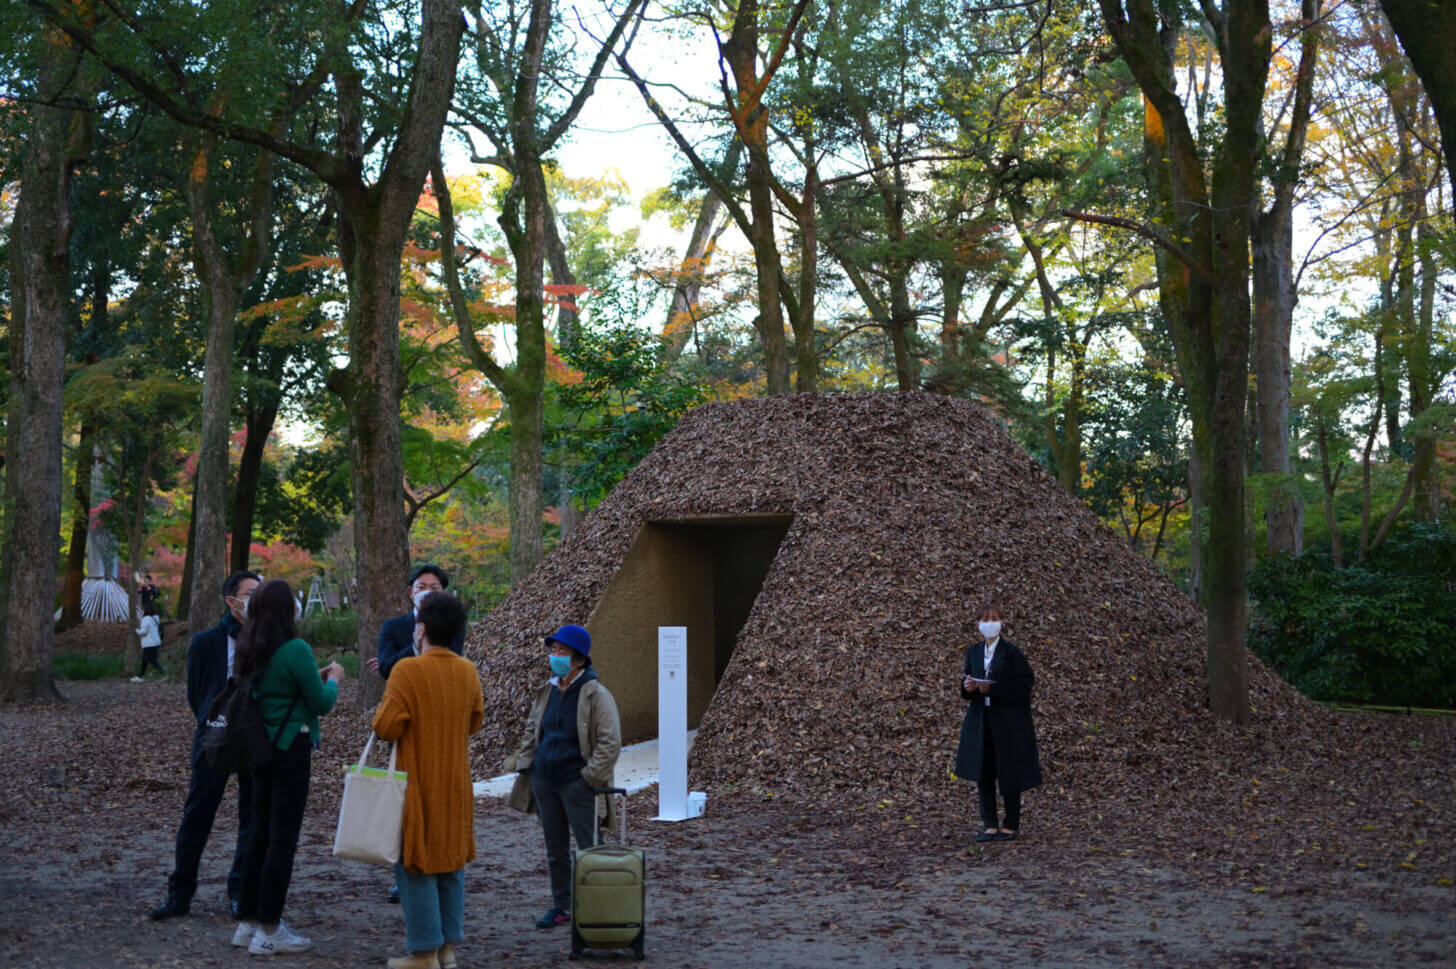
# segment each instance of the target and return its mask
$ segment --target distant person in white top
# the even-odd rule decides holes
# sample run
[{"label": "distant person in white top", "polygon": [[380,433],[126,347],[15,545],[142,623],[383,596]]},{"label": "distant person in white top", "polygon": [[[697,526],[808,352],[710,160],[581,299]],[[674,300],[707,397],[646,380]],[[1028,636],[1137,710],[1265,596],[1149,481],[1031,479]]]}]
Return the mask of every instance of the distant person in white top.
[{"label": "distant person in white top", "polygon": [[[999,608],[989,604],[979,611],[977,629],[982,639],[967,647],[960,687],[961,697],[970,702],[964,717],[954,773],[958,779],[977,782],[983,831],[974,838],[978,842],[1014,840],[1020,828],[1021,792],[1043,783],[1030,703],[1035,679],[1025,654],[1002,635],[1002,614]],[[998,821],[996,790],[998,786],[1005,805],[1004,821]]]},{"label": "distant person in white top", "polygon": [[145,674],[149,666],[155,668],[159,674],[165,674],[159,662],[161,639],[160,628],[154,602],[148,602],[143,606],[144,614],[136,631],[141,640],[142,654],[140,666],[131,682],[138,683],[143,682]]}]

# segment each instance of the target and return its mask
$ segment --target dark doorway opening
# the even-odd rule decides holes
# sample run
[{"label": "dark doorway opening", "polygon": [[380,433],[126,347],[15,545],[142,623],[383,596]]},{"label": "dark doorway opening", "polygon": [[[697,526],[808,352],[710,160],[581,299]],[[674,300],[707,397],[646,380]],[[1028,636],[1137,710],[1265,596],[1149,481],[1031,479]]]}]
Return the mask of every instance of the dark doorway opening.
[{"label": "dark doorway opening", "polygon": [[654,738],[657,732],[657,626],[685,626],[688,630],[688,727],[696,729],[730,661],[737,638],[749,616],[793,517],[785,515],[752,515],[649,522],[644,525],[587,623],[593,638],[592,659],[600,677],[616,698],[622,722],[624,744]]}]

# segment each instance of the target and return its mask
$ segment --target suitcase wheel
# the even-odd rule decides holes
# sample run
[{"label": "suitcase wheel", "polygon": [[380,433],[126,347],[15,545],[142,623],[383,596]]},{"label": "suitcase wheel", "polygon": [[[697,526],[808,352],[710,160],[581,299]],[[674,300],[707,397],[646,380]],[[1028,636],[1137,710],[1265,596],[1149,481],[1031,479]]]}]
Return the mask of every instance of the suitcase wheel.
[{"label": "suitcase wheel", "polygon": [[645,931],[642,931],[632,945],[632,949],[637,960],[641,961],[645,959]]},{"label": "suitcase wheel", "polygon": [[568,958],[573,961],[581,959],[584,948],[584,941],[573,924],[571,931],[571,946]]}]

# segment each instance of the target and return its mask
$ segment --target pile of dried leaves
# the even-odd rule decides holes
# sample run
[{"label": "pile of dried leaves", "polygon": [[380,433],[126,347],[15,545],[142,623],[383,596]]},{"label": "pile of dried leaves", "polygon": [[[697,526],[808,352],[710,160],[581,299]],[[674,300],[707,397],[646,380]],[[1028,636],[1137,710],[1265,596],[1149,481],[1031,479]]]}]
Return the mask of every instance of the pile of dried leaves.
[{"label": "pile of dried leaves", "polygon": [[[53,652],[57,654],[71,653],[92,655],[121,654],[125,652],[130,625],[125,622],[93,622],[87,621],[55,636]],[[182,621],[170,621],[164,623],[161,630],[164,645],[180,643],[184,650],[190,636],[187,623]]]},{"label": "pile of dried leaves", "polygon": [[470,637],[467,654],[479,664],[486,693],[486,727],[473,747],[477,775],[493,775],[517,741],[530,696],[541,677],[541,637],[562,623],[586,621],[644,522],[707,515],[790,513],[795,516],[701,726],[690,764],[692,784],[716,795],[803,798],[837,812],[895,805],[896,822],[950,829],[975,824],[974,793],[949,775],[964,706],[955,687],[979,603],[993,601],[1007,614],[1007,636],[1025,651],[1037,675],[1035,714],[1047,783],[1030,803],[1036,825],[1156,838],[1172,857],[1223,845],[1225,856],[1256,859],[1275,838],[1286,849],[1355,865],[1378,861],[1430,870],[1449,879],[1456,831],[1456,800],[1451,771],[1456,724],[1333,714],[1306,700],[1255,659],[1249,676],[1255,721],[1247,731],[1218,721],[1206,710],[1203,617],[1198,607],[1034,462],[984,409],[963,400],[903,394],[786,397],[707,405],[692,412]]}]

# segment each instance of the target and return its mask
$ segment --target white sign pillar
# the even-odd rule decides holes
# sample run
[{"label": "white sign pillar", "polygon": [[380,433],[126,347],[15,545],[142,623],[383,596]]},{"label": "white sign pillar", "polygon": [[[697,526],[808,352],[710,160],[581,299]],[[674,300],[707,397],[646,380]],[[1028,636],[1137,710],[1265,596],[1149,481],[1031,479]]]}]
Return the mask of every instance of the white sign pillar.
[{"label": "white sign pillar", "polygon": [[688,729],[687,716],[687,627],[658,627],[658,762],[659,814],[654,820],[679,821],[688,819],[687,758]]}]

